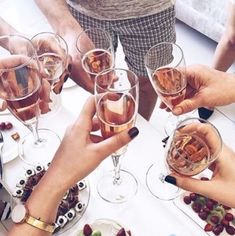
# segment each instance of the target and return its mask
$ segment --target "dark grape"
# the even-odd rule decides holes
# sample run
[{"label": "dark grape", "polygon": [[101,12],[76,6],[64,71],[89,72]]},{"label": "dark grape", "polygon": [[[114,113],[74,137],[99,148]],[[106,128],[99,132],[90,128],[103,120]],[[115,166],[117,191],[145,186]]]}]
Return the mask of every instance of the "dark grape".
[{"label": "dark grape", "polygon": [[206,204],[206,207],[211,210],[213,210],[214,206],[214,202],[210,200],[208,200]]},{"label": "dark grape", "polygon": [[0,130],[3,131],[4,131],[6,126],[5,122],[1,122],[0,125]]},{"label": "dark grape", "polygon": [[216,225],[218,224],[220,219],[219,218],[218,216],[214,215],[213,214],[210,218],[210,221]]},{"label": "dark grape", "polygon": [[226,227],[229,226],[229,221],[225,219],[222,219],[221,224]]},{"label": "dark grape", "polygon": [[202,211],[208,213],[209,214],[210,213],[210,209],[206,207],[204,207],[203,206]]},{"label": "dark grape", "polygon": [[235,228],[233,226],[229,226],[227,227],[226,228],[226,232],[230,235],[235,235]]},{"label": "dark grape", "polygon": [[185,196],[183,199],[185,203],[185,204],[189,205],[191,203],[191,199],[190,196]]},{"label": "dark grape", "polygon": [[195,201],[192,205],[192,209],[197,213],[199,213],[201,211],[202,207],[202,205],[200,203],[196,202]]},{"label": "dark grape", "polygon": [[221,232],[221,231],[220,227],[216,226],[215,226],[212,231],[215,235],[219,235]]},{"label": "dark grape", "polygon": [[234,217],[233,214],[229,213],[226,213],[225,218],[225,219],[229,221],[233,221]]},{"label": "dark grape", "polygon": [[198,213],[199,217],[203,220],[206,220],[208,215],[208,213],[201,211],[200,213],[199,211],[199,215]]},{"label": "dark grape", "polygon": [[190,195],[189,195],[191,200],[194,201],[197,199],[197,194],[195,193],[190,193]]},{"label": "dark grape", "polygon": [[5,125],[5,129],[8,130],[12,129],[13,127],[12,123],[10,122],[6,122]]}]

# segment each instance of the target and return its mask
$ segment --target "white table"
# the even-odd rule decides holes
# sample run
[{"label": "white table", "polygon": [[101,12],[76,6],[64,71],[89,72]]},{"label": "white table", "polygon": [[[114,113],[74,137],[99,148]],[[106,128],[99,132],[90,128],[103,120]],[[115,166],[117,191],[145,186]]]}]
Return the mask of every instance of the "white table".
[{"label": "white table", "polygon": [[[113,168],[109,158],[95,171],[88,177],[91,190],[91,197],[88,207],[80,221],[68,232],[62,235],[74,235],[74,231],[86,223],[91,222],[98,218],[108,218],[116,220],[131,230],[134,236],[145,236],[155,235],[168,236],[173,234],[176,236],[201,236],[206,235],[201,229],[170,202],[161,201],[152,196],[145,185],[145,177],[148,167],[154,162],[160,161],[163,156],[164,150],[161,142],[163,135],[158,131],[158,127],[153,127],[145,120],[140,116],[138,116],[137,125],[140,131],[139,135],[129,146],[122,164],[123,169],[127,169],[137,177],[139,187],[137,195],[130,201],[126,203],[114,205],[106,202],[99,197],[96,190],[96,180],[105,170]],[[0,3],[0,14],[18,29],[32,35],[40,30],[49,30],[44,17],[40,13],[32,0],[2,0]],[[83,103],[89,95],[84,90],[77,86],[64,89],[61,95],[63,107],[56,113],[43,117],[40,122],[40,126],[45,127],[50,127],[62,136],[68,124],[72,123],[81,109]],[[217,110],[212,117],[211,120],[218,128],[226,142],[231,145],[235,135],[235,127],[234,123]],[[10,187],[13,188],[17,174],[17,165],[21,165],[20,160],[17,158],[4,166]],[[23,126],[12,117],[5,117],[7,119],[12,119],[14,123],[22,134],[28,131]],[[6,235],[4,229],[0,227],[0,235]],[[79,105],[74,107],[72,101]],[[0,115],[0,120],[4,117]],[[28,21],[29,17],[32,21]]]}]

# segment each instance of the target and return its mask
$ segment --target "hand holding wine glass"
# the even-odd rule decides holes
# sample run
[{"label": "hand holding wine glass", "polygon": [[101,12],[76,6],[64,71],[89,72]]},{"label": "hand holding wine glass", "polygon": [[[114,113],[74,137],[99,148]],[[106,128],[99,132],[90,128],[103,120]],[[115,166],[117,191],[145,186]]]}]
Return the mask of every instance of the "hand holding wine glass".
[{"label": "hand holding wine glass", "polygon": [[[170,110],[179,103],[184,100],[186,89],[187,82],[185,74],[185,62],[184,55],[182,49],[178,45],[173,43],[164,42],[156,45],[149,49],[145,57],[145,64],[151,83],[157,94],[161,99],[163,103],[167,105]],[[177,117],[169,117],[169,120],[165,127],[165,131],[169,136],[178,122]]]},{"label": "hand holding wine glass", "polygon": [[[167,142],[165,153],[165,163],[168,171],[172,171],[178,175],[189,176],[194,176],[200,173],[211,165],[218,157],[222,149],[222,140],[219,132],[214,125],[205,120],[198,118],[189,118],[180,122],[177,126],[174,132],[170,137]],[[150,167],[147,174],[147,179],[146,179],[148,187],[152,194],[160,199],[167,200],[173,199],[178,196],[179,192],[177,188],[172,185],[165,184],[165,180],[169,182],[170,177],[166,177],[165,171],[160,169],[156,164]]]},{"label": "hand holding wine glass", "polygon": [[77,43],[76,43],[78,51],[81,56],[81,63],[83,68],[93,81],[94,81],[95,76],[100,72],[106,69],[110,69],[110,68],[114,67],[114,50],[112,45],[112,41],[110,35],[105,31],[101,29],[97,28],[89,28],[89,29],[82,31],[79,35],[77,39]]},{"label": "hand holding wine glass", "polygon": [[[138,77],[132,72],[128,70],[115,68],[113,69],[105,70],[97,75],[95,79],[95,88],[96,104],[97,116],[100,122],[102,136],[106,139],[124,130],[129,129],[134,126],[138,109],[139,93],[139,86]],[[114,203],[120,203],[128,200],[137,192],[137,182],[134,176],[130,172],[120,169],[120,157],[127,151],[127,145],[112,154],[112,158],[114,166],[114,171],[106,174],[99,180],[97,187],[99,195],[106,201]]]},{"label": "hand holding wine glass", "polygon": [[61,91],[65,77],[68,77],[69,73],[67,67],[68,69],[69,60],[68,51],[68,47],[64,39],[58,35],[54,33],[50,32],[42,32],[37,34],[31,39],[34,46],[35,47],[40,64],[41,68],[44,73],[44,78],[46,78],[51,86],[51,92],[50,96],[53,104],[50,104],[52,109],[55,111],[57,107],[54,105],[59,102],[55,100],[59,99],[55,94]]},{"label": "hand holding wine glass", "polygon": [[[47,93],[45,89],[48,85],[48,83],[41,79],[40,69],[35,50],[30,40],[22,36],[17,36],[12,35],[8,36],[4,36],[0,37],[0,44],[7,45],[8,50],[1,48],[0,57],[0,97],[6,101],[8,108],[13,115],[29,129],[31,133],[22,138],[19,143],[19,156],[25,161],[30,164],[42,163],[51,160],[56,149],[60,142],[60,138],[53,132],[47,129],[38,129],[38,118],[40,114],[40,108],[44,109],[45,102],[42,103],[40,96],[44,98],[48,99]],[[14,44],[17,40],[22,42],[23,48],[19,47],[18,51]],[[13,52],[10,48],[14,48]]]}]

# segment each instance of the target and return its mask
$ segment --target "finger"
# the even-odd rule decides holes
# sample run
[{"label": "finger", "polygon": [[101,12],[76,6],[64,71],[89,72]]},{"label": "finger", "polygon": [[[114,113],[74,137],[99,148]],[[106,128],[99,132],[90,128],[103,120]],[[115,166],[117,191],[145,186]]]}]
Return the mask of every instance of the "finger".
[{"label": "finger", "polygon": [[95,100],[94,96],[90,96],[87,100],[83,107],[81,112],[75,124],[75,125],[77,124],[82,125],[83,128],[88,130],[90,132],[92,129],[92,119],[94,116],[96,112],[95,104]]},{"label": "finger", "polygon": [[50,88],[51,90],[50,84],[46,79],[42,79],[41,84],[40,94],[40,98],[45,102],[49,103],[51,101],[50,98]]},{"label": "finger", "polygon": [[135,127],[132,128],[128,130],[125,130],[107,139],[106,139],[98,144],[97,143],[96,149],[97,147],[97,151],[103,159],[129,143],[129,142],[139,134],[139,130]]},{"label": "finger", "polygon": [[172,109],[173,114],[178,115],[179,115],[190,112],[198,108],[199,107],[203,106],[203,104],[201,102],[201,98],[198,98],[200,97],[196,95],[196,96],[190,99],[186,99]]},{"label": "finger", "polygon": [[94,117],[92,121],[92,131],[96,131],[100,129],[100,123],[97,117]]},{"label": "finger", "polygon": [[173,173],[170,175],[176,178],[176,184],[178,187],[188,191],[198,193],[205,196],[208,196],[208,193],[210,196],[211,187],[213,186],[212,181],[205,181],[197,179],[196,179],[189,177],[184,177]]},{"label": "finger", "polygon": [[1,99],[0,100],[0,111],[4,111],[7,107],[7,105],[6,101],[5,101]]}]

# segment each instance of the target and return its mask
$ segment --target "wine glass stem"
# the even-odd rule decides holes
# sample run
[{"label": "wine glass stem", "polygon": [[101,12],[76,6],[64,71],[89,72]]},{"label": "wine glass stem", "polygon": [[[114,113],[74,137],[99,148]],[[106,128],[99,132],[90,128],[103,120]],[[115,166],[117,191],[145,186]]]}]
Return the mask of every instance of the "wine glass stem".
[{"label": "wine glass stem", "polygon": [[36,145],[42,142],[42,141],[39,137],[38,130],[38,126],[37,122],[34,124],[28,125],[28,127],[32,133],[34,138],[34,144]]},{"label": "wine glass stem", "polygon": [[114,168],[114,178],[113,183],[114,185],[118,184],[117,185],[121,183],[120,172],[120,156],[122,155],[119,155],[113,154],[112,157]]}]

